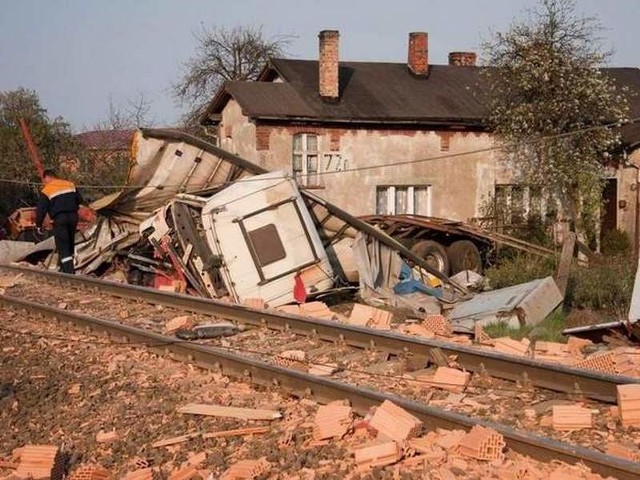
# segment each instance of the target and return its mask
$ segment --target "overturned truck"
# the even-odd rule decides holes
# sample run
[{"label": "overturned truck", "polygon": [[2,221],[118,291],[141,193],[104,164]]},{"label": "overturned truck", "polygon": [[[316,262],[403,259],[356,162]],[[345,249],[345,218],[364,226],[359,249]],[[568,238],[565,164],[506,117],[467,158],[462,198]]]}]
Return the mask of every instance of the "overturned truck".
[{"label": "overturned truck", "polygon": [[309,192],[299,190],[295,181],[286,172],[271,172],[196,137],[172,130],[142,129],[135,134],[132,150],[133,158],[126,189],[95,202],[92,206],[99,214],[97,222],[77,248],[77,270],[91,274],[106,264],[124,264],[130,281],[151,286],[180,285],[199,295],[242,302],[250,298],[260,298],[274,307],[355,284],[386,297],[391,304],[398,303],[393,288],[400,280],[402,266],[410,265],[415,280],[429,286],[430,299],[414,302],[414,308],[433,309],[436,295],[439,302],[453,302],[467,294],[466,290],[382,231]]},{"label": "overturned truck", "polygon": [[[302,302],[338,291],[357,289],[362,300],[402,308],[418,315],[448,311],[455,329],[471,332],[476,321],[487,323],[501,319],[522,323],[543,319],[562,299],[551,278],[501,291],[473,294],[448,276],[404,242],[385,233],[381,221],[365,222],[308,191],[299,190],[295,180],[284,172],[271,172],[199,138],[174,130],[142,129],[134,134],[131,164],[126,187],[90,205],[98,213],[96,222],[77,239],[76,270],[81,273],[101,275],[110,270],[126,274],[128,282],[241,303],[257,298],[273,307],[295,302]],[[53,247],[39,245],[34,251]]]}]

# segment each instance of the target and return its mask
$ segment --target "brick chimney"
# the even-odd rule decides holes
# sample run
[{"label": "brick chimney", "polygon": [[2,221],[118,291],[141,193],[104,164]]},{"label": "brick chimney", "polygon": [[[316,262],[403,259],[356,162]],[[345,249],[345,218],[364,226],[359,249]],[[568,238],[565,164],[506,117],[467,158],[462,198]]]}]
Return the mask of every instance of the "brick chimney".
[{"label": "brick chimney", "polygon": [[412,32],[409,34],[408,55],[408,67],[413,74],[417,76],[426,76],[428,73],[428,34],[425,32]]},{"label": "brick chimney", "polygon": [[337,30],[324,30],[319,33],[319,93],[323,100],[330,101],[337,101],[339,97],[339,33]]},{"label": "brick chimney", "polygon": [[475,52],[449,52],[449,65],[454,66],[475,66],[477,57]]}]

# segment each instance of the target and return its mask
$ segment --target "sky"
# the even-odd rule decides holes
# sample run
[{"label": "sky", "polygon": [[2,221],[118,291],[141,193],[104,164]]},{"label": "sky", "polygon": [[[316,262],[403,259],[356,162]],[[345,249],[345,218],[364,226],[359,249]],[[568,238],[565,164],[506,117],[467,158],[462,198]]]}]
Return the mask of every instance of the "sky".
[{"label": "sky", "polygon": [[[537,2],[533,0],[214,0],[0,0],[0,92],[25,87],[37,92],[50,117],[62,116],[76,132],[89,130],[108,117],[109,103],[124,110],[128,101],[143,95],[151,104],[150,119],[157,125],[167,126],[177,123],[184,110],[171,95],[171,85],[181,77],[185,61],[195,53],[197,42],[193,34],[203,27],[262,26],[265,36],[290,35],[295,37],[287,51],[290,58],[317,59],[318,32],[325,29],[340,30],[340,60],[406,62],[408,32],[423,31],[429,32],[429,58],[431,64],[446,64],[449,51],[480,51],[480,44],[494,32],[507,30],[514,19],[521,19]],[[581,15],[597,17],[603,28],[601,35],[605,48],[614,50],[609,66],[640,66],[636,33],[640,18],[640,0],[577,0],[576,11]]]}]

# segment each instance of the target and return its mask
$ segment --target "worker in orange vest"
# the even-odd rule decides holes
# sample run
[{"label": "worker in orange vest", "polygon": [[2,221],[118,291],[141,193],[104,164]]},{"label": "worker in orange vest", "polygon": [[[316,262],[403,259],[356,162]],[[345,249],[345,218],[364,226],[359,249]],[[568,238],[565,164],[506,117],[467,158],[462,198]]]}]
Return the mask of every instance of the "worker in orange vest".
[{"label": "worker in orange vest", "polygon": [[75,273],[74,263],[75,235],[78,222],[78,213],[79,207],[83,200],[74,183],[57,177],[53,170],[45,170],[43,176],[43,184],[37,206],[36,225],[39,234],[42,230],[42,225],[47,212],[53,223],[53,233],[58,254],[60,271],[71,274]]}]

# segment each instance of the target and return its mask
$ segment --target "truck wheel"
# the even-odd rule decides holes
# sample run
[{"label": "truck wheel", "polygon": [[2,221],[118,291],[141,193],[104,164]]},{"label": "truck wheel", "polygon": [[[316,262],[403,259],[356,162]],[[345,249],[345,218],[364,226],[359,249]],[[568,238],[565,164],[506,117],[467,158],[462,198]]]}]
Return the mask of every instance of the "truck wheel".
[{"label": "truck wheel", "polygon": [[478,249],[474,243],[468,240],[461,240],[452,243],[447,250],[449,260],[451,267],[452,274],[455,274],[461,271],[470,270],[480,274],[483,269],[482,261],[480,253]]},{"label": "truck wheel", "polygon": [[432,267],[447,276],[449,272],[449,259],[445,247],[437,242],[429,240],[417,242],[411,249],[411,251],[426,261]]}]

